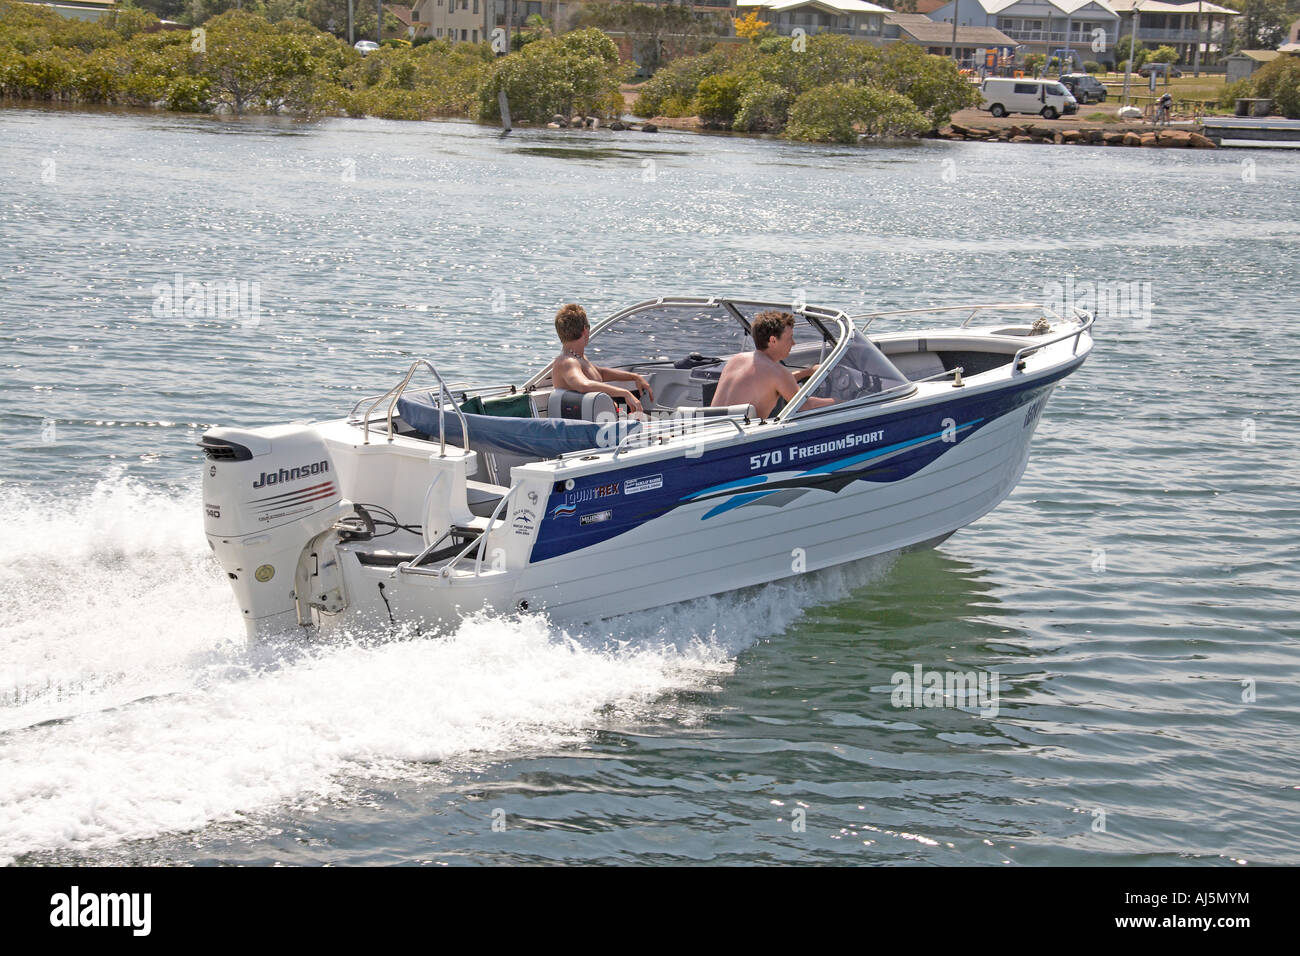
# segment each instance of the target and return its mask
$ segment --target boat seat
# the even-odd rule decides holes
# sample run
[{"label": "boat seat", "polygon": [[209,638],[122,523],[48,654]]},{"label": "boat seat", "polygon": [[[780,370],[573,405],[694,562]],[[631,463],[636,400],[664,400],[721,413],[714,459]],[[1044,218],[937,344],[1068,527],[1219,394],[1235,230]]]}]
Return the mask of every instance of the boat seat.
[{"label": "boat seat", "polygon": [[477,517],[484,518],[490,517],[503,496],[508,492],[507,488],[498,485],[471,480],[467,480],[466,484],[467,496],[467,502],[470,512]]},{"label": "boat seat", "polygon": [[945,370],[944,363],[939,355],[930,351],[895,354],[888,356],[895,367],[912,381],[934,375],[941,375]]},{"label": "boat seat", "polygon": [[548,399],[547,417],[553,418],[574,419],[595,422],[601,414],[607,417],[603,420],[611,420],[616,417],[616,407],[612,397],[602,392],[580,392],[563,389],[553,389]]}]

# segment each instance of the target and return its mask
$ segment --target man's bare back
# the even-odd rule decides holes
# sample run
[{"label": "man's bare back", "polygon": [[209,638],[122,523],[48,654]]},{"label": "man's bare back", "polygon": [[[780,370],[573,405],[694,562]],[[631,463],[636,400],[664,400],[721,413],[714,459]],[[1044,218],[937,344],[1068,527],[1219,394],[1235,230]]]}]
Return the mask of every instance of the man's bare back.
[{"label": "man's bare back", "polygon": [[[584,353],[590,337],[590,328],[585,311],[577,304],[571,303],[561,307],[556,316],[556,330],[564,349],[553,363],[551,371],[552,385],[556,388],[586,393],[599,392],[607,394],[617,401],[623,401],[633,413],[643,411],[642,400],[653,401],[653,393],[647,380],[636,372],[601,367],[588,360]],[[641,399],[626,388],[612,383],[632,382],[640,392]]]},{"label": "man's bare back", "polygon": [[[755,315],[754,334],[757,351],[737,354],[727,362],[711,403],[712,407],[751,404],[760,418],[768,418],[780,397],[789,402],[799,390],[799,381],[816,373],[817,366],[800,370],[797,376],[781,363],[794,347],[793,317],[788,313],[769,311]],[[834,400],[809,396],[802,407],[812,409],[832,404]]]},{"label": "man's bare back", "polygon": [[715,407],[752,404],[759,418],[767,418],[782,395],[782,385],[787,384],[791,397],[798,388],[792,373],[760,352],[750,352],[736,355],[727,362],[711,404]]}]

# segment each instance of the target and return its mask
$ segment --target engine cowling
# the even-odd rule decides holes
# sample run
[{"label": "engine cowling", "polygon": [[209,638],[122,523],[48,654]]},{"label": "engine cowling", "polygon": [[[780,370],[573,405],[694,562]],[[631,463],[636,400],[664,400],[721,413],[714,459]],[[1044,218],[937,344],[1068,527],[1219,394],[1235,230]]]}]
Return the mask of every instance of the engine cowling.
[{"label": "engine cowling", "polygon": [[214,428],[204,434],[201,444],[205,452],[203,491],[206,536],[234,590],[251,638],[258,638],[296,630],[302,624],[294,579],[305,546],[352,509],[342,496],[337,473],[325,442],[309,425],[284,425],[256,429]]}]

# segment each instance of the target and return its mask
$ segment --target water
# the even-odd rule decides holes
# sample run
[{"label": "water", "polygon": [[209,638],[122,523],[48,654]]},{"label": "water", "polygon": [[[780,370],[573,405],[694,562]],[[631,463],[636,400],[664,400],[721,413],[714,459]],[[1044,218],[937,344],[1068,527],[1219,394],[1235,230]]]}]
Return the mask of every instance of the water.
[{"label": "water", "polygon": [[[1285,152],[1178,152],[938,143],[853,150],[669,133],[497,132],[463,123],[225,121],[154,114],[0,110],[0,383],[7,412],[0,427],[0,860],[24,863],[548,863],[1300,863],[1300,694],[1296,363],[1300,157]],[[202,538],[196,438],[208,426],[336,417],[422,355],[470,380],[521,378],[554,352],[549,319],[560,302],[582,301],[594,317],[656,294],[740,293],[874,310],[960,301],[1042,299],[1053,283],[1151,282],[1151,313],[1102,316],[1093,358],[1052,397],[1021,486],[999,509],[938,548],[565,632],[538,618],[475,618],[444,639],[360,633],[327,645],[246,647],[236,606]],[[893,707],[893,675],[916,668],[997,673],[999,710]],[[257,283],[261,315],[156,315],[154,285],[181,281]]]}]

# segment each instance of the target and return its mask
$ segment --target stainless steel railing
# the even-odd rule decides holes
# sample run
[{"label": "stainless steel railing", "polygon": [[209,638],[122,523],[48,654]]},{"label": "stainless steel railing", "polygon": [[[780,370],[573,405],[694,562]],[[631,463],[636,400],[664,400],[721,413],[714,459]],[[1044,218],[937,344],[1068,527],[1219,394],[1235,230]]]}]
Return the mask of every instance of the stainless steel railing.
[{"label": "stainless steel railing", "polygon": [[[386,399],[391,399],[386,414],[387,429],[386,434],[387,442],[392,443],[394,436],[393,420],[397,400],[406,389],[415,373],[422,366],[429,370],[438,383],[440,457],[446,457],[445,424],[446,406],[449,405],[460,420],[462,431],[462,444],[468,444],[468,424],[464,414],[452,397],[452,393],[434,366],[428,360],[419,359],[412,363],[400,383],[375,399],[366,410],[362,423],[364,434],[363,444],[370,445],[370,430],[371,414]],[[356,410],[367,399],[362,399],[353,409],[353,415]]]},{"label": "stainless steel railing", "polygon": [[1083,333],[1092,327],[1096,316],[1074,307],[1075,317],[1080,321],[1078,327],[1041,340],[1018,350],[1012,358],[1012,377],[1021,371],[1019,367],[1023,357],[1029,353],[1072,337],[1074,338],[1072,353],[1076,355],[1080,337]]},{"label": "stainless steel railing", "polygon": [[960,324],[964,329],[980,312],[997,309],[1002,310],[1034,310],[1043,309],[1042,303],[1016,302],[992,303],[970,305],[957,305],[855,314],[848,317],[856,324],[865,319],[865,323],[858,326],[860,331],[865,331],[875,319],[880,317],[970,310],[970,315]]}]

